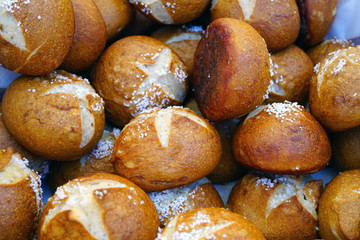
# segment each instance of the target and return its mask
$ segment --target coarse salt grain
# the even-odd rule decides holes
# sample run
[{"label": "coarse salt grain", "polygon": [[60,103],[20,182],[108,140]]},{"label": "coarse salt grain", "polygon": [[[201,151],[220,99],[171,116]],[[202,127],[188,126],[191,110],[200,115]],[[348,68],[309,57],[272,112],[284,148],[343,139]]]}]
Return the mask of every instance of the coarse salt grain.
[{"label": "coarse salt grain", "polygon": [[[291,122],[292,122],[296,119],[294,117],[298,116],[298,114],[294,113],[294,111],[297,112],[302,111],[303,109],[300,105],[295,102],[291,102],[286,100],[284,103],[273,103],[266,106],[268,107],[264,110],[270,115],[275,115],[276,118],[283,120],[287,120]],[[291,116],[292,118],[289,117]]]}]

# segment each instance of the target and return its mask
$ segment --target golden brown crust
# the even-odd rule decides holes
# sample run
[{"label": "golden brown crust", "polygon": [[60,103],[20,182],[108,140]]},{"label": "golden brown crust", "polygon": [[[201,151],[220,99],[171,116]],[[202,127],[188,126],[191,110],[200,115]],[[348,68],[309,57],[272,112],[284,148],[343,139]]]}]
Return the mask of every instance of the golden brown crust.
[{"label": "golden brown crust", "polygon": [[[101,221],[97,223],[103,225],[103,230],[110,239],[155,239],[159,222],[158,216],[155,208],[148,195],[137,186],[131,182],[117,175],[106,173],[93,173],[73,180],[62,186],[48,202],[45,206],[40,219],[38,231],[38,240],[53,239],[58,235],[62,239],[75,239],[72,237],[79,237],[79,239],[99,239],[90,233],[93,229],[86,229],[87,223],[82,221]],[[67,201],[72,198],[71,191],[77,188],[81,188],[82,195],[92,198],[95,205],[84,206],[79,202],[78,211],[66,209]],[[94,219],[83,218],[79,217],[84,209],[83,207],[87,208],[90,212],[93,207],[101,215],[92,215]],[[51,219],[47,219],[47,215],[51,213],[59,205],[64,205],[63,210],[57,213]],[[92,184],[99,184],[99,188],[91,189]],[[73,204],[74,199],[68,204]],[[105,186],[100,185],[105,182]],[[75,227],[71,228],[72,224]]]},{"label": "golden brown crust", "polygon": [[106,29],[107,31],[106,38],[108,41],[112,39],[120,32],[130,23],[133,18],[134,10],[130,3],[126,0],[93,0],[98,7],[103,17],[106,24]]},{"label": "golden brown crust", "polygon": [[246,240],[244,239],[253,240],[265,240],[264,236],[254,224],[244,218],[240,215],[221,208],[204,208],[200,209],[192,210],[177,216],[169,223],[167,225],[159,237],[160,240],[165,239],[173,239],[176,237],[180,239],[209,239],[210,237],[216,239],[233,239]]},{"label": "golden brown crust", "polygon": [[297,5],[293,0],[268,1],[266,0],[249,0],[248,2],[235,0],[218,0],[215,5],[211,9],[211,16],[212,20],[225,17],[237,18],[246,22],[256,29],[264,39],[268,47],[269,51],[277,51],[285,48],[293,43],[297,38],[300,27],[300,17]]},{"label": "golden brown crust", "polygon": [[263,97],[270,81],[269,60],[269,55],[265,44],[260,35],[251,26],[240,20],[228,18],[224,18],[216,20],[209,25],[200,41],[195,54],[193,78],[194,89],[198,106],[204,117],[212,121],[220,121],[242,116],[250,111],[263,102]]},{"label": "golden brown crust", "polygon": [[0,192],[1,196],[0,201],[0,214],[1,218],[0,227],[1,234],[0,239],[4,240],[7,239],[31,239],[34,235],[37,223],[38,217],[38,206],[36,205],[36,201],[33,201],[34,197],[34,192],[31,186],[30,179],[25,179],[15,185],[11,186],[0,186]]},{"label": "golden brown crust", "polygon": [[176,54],[172,51],[163,43],[153,38],[145,36],[130,36],[122,39],[109,46],[99,60],[95,69],[92,83],[101,97],[103,97],[106,104],[107,119],[117,126],[123,126],[129,122],[133,117],[142,111],[155,107],[164,107],[181,104],[185,97],[187,88],[186,73],[185,67]]},{"label": "golden brown crust", "polygon": [[25,3],[28,1],[21,1],[12,5],[10,14],[13,15],[16,20],[20,25],[21,31],[24,37],[25,45],[23,50],[7,41],[0,34],[0,45],[2,50],[0,53],[0,62],[5,68],[22,74],[33,75],[42,75],[50,73],[54,70],[61,64],[68,52],[73,39],[74,31],[74,19],[72,5],[70,0],[48,1],[50,0],[33,0],[29,3]]},{"label": "golden brown crust", "polygon": [[336,132],[345,131],[360,125],[360,94],[359,96],[360,89],[358,72],[360,68],[360,46],[342,49],[332,54],[330,58],[326,58],[314,68],[315,72],[310,83],[309,98],[309,106],[312,114],[328,131]]},{"label": "golden brown crust", "polygon": [[299,8],[301,19],[301,26],[298,41],[301,45],[308,46],[313,46],[317,44],[322,41],[327,34],[330,29],[334,19],[336,15],[336,10],[337,0],[314,1],[308,0],[296,0]]},{"label": "golden brown crust", "polygon": [[[63,71],[57,71],[43,77],[32,77],[22,76],[13,81],[4,94],[2,105],[3,112],[2,116],[6,125],[11,133],[18,142],[33,153],[50,159],[63,160],[73,160],[80,157],[92,149],[97,143],[101,137],[104,126],[104,111],[101,99],[92,88],[88,82],[81,78]],[[82,137],[84,133],[88,129],[82,128],[80,105],[79,101],[83,102],[86,100],[88,104],[86,107],[94,120],[93,124],[94,130],[87,143],[81,147]],[[75,92],[70,91],[66,86],[73,86],[73,84],[81,84],[81,87],[77,86],[73,89]],[[81,88],[86,85],[86,89],[78,92],[77,87]],[[80,96],[83,91],[88,93],[84,96]],[[50,90],[50,94],[46,93]]]},{"label": "golden brown crust", "polygon": [[209,4],[211,0],[199,0],[195,1],[189,0],[160,0],[152,1],[149,5],[149,1],[141,0],[130,0],[129,2],[138,10],[143,13],[147,16],[161,23],[166,24],[183,24],[187,22],[191,21],[199,17],[204,11]]},{"label": "golden brown crust", "polygon": [[103,18],[98,8],[92,0],[71,0],[74,9],[75,29],[74,38],[70,50],[61,65],[61,68],[71,72],[78,72],[84,70],[92,65],[102,52],[104,50],[106,42],[106,26]]},{"label": "golden brown crust", "polygon": [[212,207],[224,207],[224,204],[219,194],[215,188],[212,183],[205,183],[205,184],[198,186],[189,192],[190,197],[192,198],[189,198],[191,206],[191,209],[207,208]]},{"label": "golden brown crust", "polygon": [[[262,232],[266,239],[272,240],[279,239],[291,239],[302,240],[312,239],[317,236],[316,226],[317,226],[316,210],[317,204],[322,188],[322,180],[317,180],[299,184],[301,182],[300,177],[286,180],[286,177],[270,178],[255,174],[250,173],[243,177],[235,186],[230,194],[227,207],[231,210],[245,217],[256,225]],[[311,213],[302,203],[305,199],[313,204]]]},{"label": "golden brown crust", "polygon": [[336,162],[339,169],[341,171],[356,169],[360,169],[360,127],[356,127],[344,132],[334,133],[331,139],[332,145],[333,154],[333,158]]},{"label": "golden brown crust", "polygon": [[232,149],[232,145],[233,133],[234,133],[238,123],[238,121],[234,120],[227,120],[229,121],[215,122],[212,123],[215,128],[219,134],[221,140],[222,150],[222,155],[220,159],[219,163],[215,169],[207,176],[213,183],[225,183],[233,181],[240,178],[244,173],[245,169],[237,162],[233,154]]},{"label": "golden brown crust", "polygon": [[359,213],[360,205],[360,169],[342,172],[329,182],[326,186],[319,202],[319,224],[320,236],[325,239],[333,240],[338,239],[354,240],[360,238],[360,217]]},{"label": "golden brown crust", "polygon": [[282,102],[286,100],[294,102],[298,102],[304,104],[308,101],[307,100],[310,82],[313,72],[313,65],[311,60],[305,52],[295,45],[292,45],[287,48],[281,51],[271,54],[272,64],[272,69],[273,75],[271,84],[274,84],[274,87],[270,87],[269,97],[266,101],[266,103],[277,102]]},{"label": "golden brown crust", "polygon": [[3,120],[2,113],[2,106],[1,108],[2,103],[0,101],[0,149],[5,149],[10,147],[14,149],[14,151],[19,153],[30,162],[30,166],[32,163],[44,161],[45,160],[40,157],[35,155],[28,151],[19,144],[10,133],[8,129],[7,129]]},{"label": "golden brown crust", "polygon": [[[111,162],[111,157],[116,137],[114,133],[115,129],[112,131],[104,130],[103,136],[95,147],[87,154],[80,159],[73,161],[66,162],[62,161],[57,161],[52,162],[49,177],[51,184],[54,189],[57,187],[62,185],[71,180],[86,174],[89,173],[99,172],[116,173],[113,165]],[[121,130],[117,129],[119,132]]]},{"label": "golden brown crust", "polygon": [[319,123],[301,106],[294,103],[287,102],[285,103],[274,103],[270,105],[262,106],[250,114],[239,126],[234,134],[233,143],[233,153],[238,162],[250,168],[269,173],[284,174],[304,174],[316,172],[325,167],[330,159],[331,153],[330,141],[325,131]]},{"label": "golden brown crust", "polygon": [[307,52],[306,52],[311,59],[314,65],[318,64],[320,62],[326,57],[328,57],[330,53],[334,52],[341,49],[350,47],[354,47],[355,45],[351,40],[347,40],[332,38],[325,40],[318,45],[315,46],[307,50]]},{"label": "golden brown crust", "polygon": [[[240,178],[243,175],[244,171],[243,167],[237,162],[233,155],[232,150],[232,142],[233,134],[240,120],[234,119],[229,120],[217,122],[210,122],[215,128],[219,134],[221,142],[222,150],[222,154],[218,164],[216,167],[207,177],[213,183],[225,183],[233,181]],[[189,108],[201,116],[201,114],[197,106],[195,99],[190,99],[185,106]]]},{"label": "golden brown crust", "polygon": [[[15,179],[15,176],[20,176],[24,174],[15,171],[23,171],[23,169],[15,169],[14,171],[8,174],[16,180],[12,182],[10,179],[3,179],[7,176],[1,176],[0,191],[0,214],[1,218],[0,225],[0,239],[3,240],[13,239],[15,240],[30,239],[34,236],[36,229],[41,206],[40,184],[36,174],[29,169],[25,171],[25,175],[20,179]],[[22,161],[21,155],[15,153],[11,147],[6,150],[0,150],[0,162],[3,167],[3,163],[9,164],[15,154],[18,161]],[[8,171],[10,170],[0,167],[1,172]],[[24,162],[20,168],[26,167]]]},{"label": "golden brown crust", "polygon": [[115,143],[112,159],[116,172],[120,175],[134,182],[146,191],[159,191],[174,187],[186,185],[204,177],[208,174],[216,167],[221,155],[221,147],[219,135],[210,123],[190,110],[185,108],[175,108],[160,109],[156,108],[138,115],[126,126],[120,134]]}]

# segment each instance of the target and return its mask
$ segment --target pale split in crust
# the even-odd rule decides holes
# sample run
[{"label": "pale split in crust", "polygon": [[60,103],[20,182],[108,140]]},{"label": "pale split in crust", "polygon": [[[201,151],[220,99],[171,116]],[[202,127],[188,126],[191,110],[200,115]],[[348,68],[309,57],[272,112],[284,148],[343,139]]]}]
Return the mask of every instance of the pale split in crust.
[{"label": "pale split in crust", "polygon": [[268,175],[249,173],[238,182],[233,189],[229,197],[228,206],[230,210],[240,214],[255,224],[263,233],[266,239],[313,239],[316,235],[317,220],[318,216],[316,211],[320,194],[322,190],[322,180],[314,180],[308,175],[297,176],[285,175]]},{"label": "pale split in crust", "polygon": [[187,0],[130,0],[129,2],[135,6],[139,11],[161,23],[166,24],[182,24],[190,21],[195,19],[201,15],[206,8],[210,2],[209,0],[199,0],[195,1]]},{"label": "pale split in crust", "polygon": [[167,10],[164,6],[162,2],[163,1],[155,0],[130,0],[128,1],[136,6],[140,6],[142,12],[148,15],[152,15],[157,21],[162,22],[166,24],[173,24],[173,21]]},{"label": "pale split in crust", "polygon": [[168,47],[163,43],[153,38],[145,36],[131,36],[122,39],[111,45],[103,54],[96,66],[93,79],[93,84],[97,91],[105,100],[107,107],[106,109],[108,120],[117,126],[123,126],[128,123],[131,119],[142,111],[156,107],[164,108],[169,106],[181,104],[185,97],[187,92],[187,73],[185,65],[181,62],[178,56]]},{"label": "pale split in crust", "polygon": [[91,173],[75,179],[58,188],[53,196],[50,198],[45,206],[40,219],[38,231],[38,239],[73,239],[74,235],[78,239],[97,239],[101,240],[120,239],[154,239],[159,225],[159,219],[155,207],[146,193],[136,185],[129,181],[116,175],[105,173]]},{"label": "pale split in crust", "polygon": [[4,0],[0,2],[0,43],[2,51],[0,53],[0,63],[6,68],[12,71],[27,75],[35,76],[48,74],[57,68],[62,62],[70,49],[74,34],[74,17],[70,0],[59,0],[55,2],[48,0]]},{"label": "pale split in crust", "polygon": [[12,44],[22,50],[27,50],[23,33],[19,23],[10,12],[6,11],[1,5],[1,2],[0,4],[0,34],[4,39]]},{"label": "pale split in crust", "polygon": [[[0,170],[0,185],[14,185],[26,179],[30,179],[30,185],[34,192],[34,197],[36,201],[38,207],[37,211],[39,215],[42,204],[42,194],[40,178],[38,175],[26,166],[27,160],[22,158],[20,154],[16,153],[13,153],[10,160],[6,166]],[[9,152],[14,151],[10,148],[6,150],[0,150],[4,152],[7,151]]]},{"label": "pale split in crust", "polygon": [[105,189],[116,188],[123,188],[127,187],[126,185],[115,181],[106,180],[100,181],[95,180],[71,185],[70,184],[62,186],[58,188],[52,200],[54,207],[48,211],[43,222],[41,231],[46,231],[46,224],[59,213],[69,210],[72,211],[72,219],[81,222],[90,235],[99,240],[108,240],[110,239],[104,222],[102,217],[103,215],[103,209],[100,208],[93,195],[95,194],[101,196],[105,195],[107,190]]}]

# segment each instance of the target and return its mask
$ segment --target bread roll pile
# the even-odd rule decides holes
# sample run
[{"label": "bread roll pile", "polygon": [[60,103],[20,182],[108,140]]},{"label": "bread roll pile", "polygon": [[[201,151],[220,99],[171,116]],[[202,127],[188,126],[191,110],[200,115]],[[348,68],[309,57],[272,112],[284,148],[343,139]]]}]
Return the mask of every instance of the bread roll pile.
[{"label": "bread roll pile", "polygon": [[[31,239],[36,235],[35,239],[249,239],[293,240],[324,239],[360,239],[360,177],[360,143],[360,47],[348,39],[324,39],[335,17],[337,0],[312,1],[300,0],[76,0],[2,0],[0,4],[0,66],[22,75],[12,81],[1,98],[0,133],[0,176],[0,239]],[[322,169],[335,171],[338,175],[332,180],[321,174]],[[45,188],[44,207],[41,212],[41,182]],[[42,179],[25,165],[31,168],[44,175]]]}]

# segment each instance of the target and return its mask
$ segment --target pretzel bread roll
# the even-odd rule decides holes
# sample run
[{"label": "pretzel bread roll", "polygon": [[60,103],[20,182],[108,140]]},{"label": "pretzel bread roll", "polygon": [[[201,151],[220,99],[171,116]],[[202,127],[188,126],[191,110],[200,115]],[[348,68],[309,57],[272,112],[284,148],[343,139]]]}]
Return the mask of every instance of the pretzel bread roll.
[{"label": "pretzel bread roll", "polygon": [[199,17],[205,10],[209,4],[211,0],[199,0],[195,1],[191,0],[155,0],[151,1],[147,0],[128,0],[137,10],[159,22],[165,24],[183,24],[191,21]]},{"label": "pretzel bread roll", "polygon": [[93,173],[73,180],[58,188],[55,193],[48,201],[44,208],[40,218],[37,236],[37,240],[52,239],[138,239],[151,240],[156,237],[159,221],[155,207],[146,193],[136,185],[129,181],[116,175],[107,173]]},{"label": "pretzel bread roll", "polygon": [[206,239],[236,239],[259,240],[265,240],[263,235],[255,225],[240,215],[221,208],[203,208],[199,209],[193,210],[180,214],[170,221],[158,237],[157,240],[176,239],[191,239],[195,240]]},{"label": "pretzel bread roll", "polygon": [[59,186],[63,185],[69,181],[79,177],[88,173],[101,172],[111,173],[115,173],[115,170],[111,161],[111,157],[113,150],[116,137],[120,134],[120,130],[116,128],[111,129],[106,127],[100,140],[94,148],[88,153],[77,160],[71,161],[53,161],[50,169],[51,173],[49,175],[50,183],[54,189]]},{"label": "pretzel bread roll", "polygon": [[61,70],[41,77],[37,77],[21,76],[13,81],[7,89],[4,95],[2,104],[3,114],[3,119],[10,132],[19,143],[27,149],[37,155],[50,159],[68,161],[77,159],[89,152],[97,143],[100,140],[104,127],[105,118],[103,101],[91,86],[87,80]]},{"label": "pretzel bread roll", "polygon": [[93,64],[105,48],[106,40],[106,26],[103,18],[98,8],[92,0],[71,0],[74,9],[75,29],[74,38],[70,50],[61,65],[61,68],[71,72],[77,72],[85,70]]},{"label": "pretzel bread roll", "polygon": [[105,22],[106,26],[106,37],[107,41],[111,40],[129,24],[133,18],[134,10],[132,6],[128,0],[93,0],[98,7]]},{"label": "pretzel bread roll", "polygon": [[310,84],[309,97],[309,105],[311,113],[327,130],[334,132],[345,131],[360,125],[360,71],[360,47],[349,47],[351,48],[342,49],[332,54],[330,58],[325,59],[314,67],[315,74],[313,76]]},{"label": "pretzel bread roll", "polygon": [[300,17],[298,8],[296,4],[295,0],[279,0],[275,1],[261,0],[213,0],[211,8],[211,19],[214,20],[220,18],[227,17],[236,18],[244,21],[256,29],[264,39],[268,47],[269,51],[278,51],[292,44],[297,39],[300,28]]},{"label": "pretzel bread roll", "polygon": [[74,18],[71,0],[60,0],[56,1],[46,0],[21,0],[19,1],[1,1],[0,6],[0,42],[0,64],[4,67],[12,71],[28,75],[42,75],[50,73],[60,65],[69,51],[73,39],[74,31]]},{"label": "pretzel bread roll", "polygon": [[323,239],[330,240],[340,239],[347,240],[354,240],[360,238],[360,216],[359,212],[360,206],[360,169],[342,172],[338,175],[327,184],[320,199],[318,212],[319,216],[319,227],[320,235]]},{"label": "pretzel bread roll", "polygon": [[39,216],[42,204],[41,197],[40,177],[34,172],[27,167],[25,162],[19,153],[15,153],[12,148],[5,149],[0,149],[0,220],[0,240],[22,240],[31,239],[34,237]]},{"label": "pretzel bread roll", "polygon": [[264,41],[254,28],[242,21],[231,18],[223,18],[216,20],[209,25],[201,39],[195,53],[194,63],[193,80],[194,90],[198,106],[203,116],[211,121],[220,121],[242,116],[249,112],[264,101],[263,97],[265,94],[270,81],[270,71],[269,54]]},{"label": "pretzel bread roll", "polygon": [[287,48],[278,52],[271,54],[272,63],[271,67],[272,73],[271,82],[268,91],[268,98],[265,103],[282,102],[286,100],[294,102],[306,103],[311,79],[313,72],[313,65],[311,60],[305,52],[295,45],[292,45]]},{"label": "pretzel bread roll", "polygon": [[142,111],[156,107],[164,108],[168,106],[179,105],[183,102],[187,91],[187,73],[184,65],[173,51],[163,43],[153,38],[145,36],[129,36],[118,41],[108,47],[97,63],[94,71],[92,83],[99,94],[105,101],[106,107],[107,120],[117,126],[123,126],[128,123],[131,119]]},{"label": "pretzel bread roll", "polygon": [[173,188],[158,192],[153,192],[147,193],[153,202],[158,212],[160,221],[161,227],[165,227],[166,224],[177,215],[195,209],[215,207],[225,207],[219,194],[211,182],[205,178],[200,179],[200,180],[190,184],[183,187]]},{"label": "pretzel bread roll", "polygon": [[355,47],[355,44],[350,40],[331,38],[327,39],[326,39],[319,44],[307,50],[306,52],[311,59],[314,65],[318,64],[320,62],[326,57],[327,57],[338,50],[345,48],[351,47]]},{"label": "pretzel bread roll", "polygon": [[268,240],[280,240],[284,239],[303,240],[313,239],[317,237],[317,214],[316,210],[322,189],[322,180],[312,180],[305,176],[266,176],[250,173],[240,180],[234,187],[229,197],[228,206],[229,210],[233,211],[243,216],[256,225]]},{"label": "pretzel bread roll", "polygon": [[300,105],[286,101],[285,103],[276,103],[261,106],[249,114],[245,120],[239,125],[235,132],[233,139],[233,153],[238,162],[250,168],[268,173],[279,174],[305,174],[317,172],[326,166],[330,159],[331,155],[330,141],[325,131],[319,123]]},{"label": "pretzel bread roll", "polygon": [[221,155],[221,145],[219,136],[213,126],[203,118],[199,116],[189,109],[178,107],[170,107],[165,109],[161,109],[155,108],[144,112],[138,115],[124,127],[118,138],[116,140],[112,157],[113,164],[117,173],[133,182],[146,191],[160,191],[175,187],[187,185],[204,177],[212,171],[218,163]]},{"label": "pretzel bread roll", "polygon": [[350,170],[355,169],[360,169],[360,127],[358,127],[342,132],[334,133],[331,139],[332,145],[333,157],[340,171]]},{"label": "pretzel bread roll", "polygon": [[300,13],[301,23],[300,31],[298,39],[299,44],[309,47],[320,43],[327,34],[331,27],[334,19],[336,15],[336,8],[338,0],[325,0],[321,1],[303,0],[296,0],[299,8]]},{"label": "pretzel bread roll", "polygon": [[196,26],[188,28],[183,27],[179,28],[173,27],[165,27],[161,28],[154,32],[153,32],[151,36],[163,42],[177,54],[182,62],[186,65],[189,75],[191,75],[193,67],[194,57],[197,46],[201,38],[204,31],[201,26]]}]

